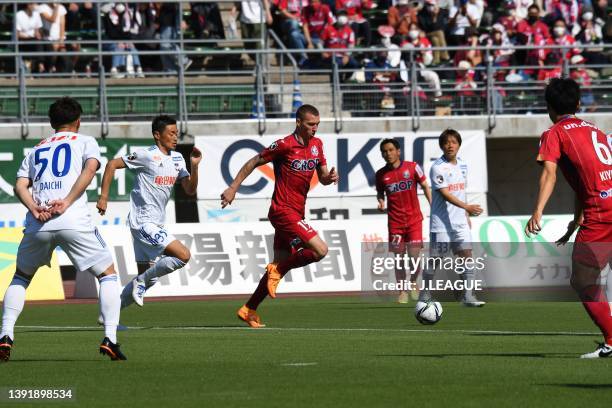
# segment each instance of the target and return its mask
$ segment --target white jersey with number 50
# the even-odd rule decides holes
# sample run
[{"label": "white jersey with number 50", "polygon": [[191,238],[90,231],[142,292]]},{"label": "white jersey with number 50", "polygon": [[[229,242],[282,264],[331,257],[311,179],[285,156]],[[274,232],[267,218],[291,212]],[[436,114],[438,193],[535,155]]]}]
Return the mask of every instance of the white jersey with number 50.
[{"label": "white jersey with number 50", "polygon": [[[100,167],[100,152],[98,144],[93,137],[71,132],[59,132],[43,140],[30,151],[23,161],[17,173],[17,178],[29,178],[32,183],[32,195],[35,202],[40,205],[45,206],[51,201],[65,198],[82,172],[85,162],[91,158],[97,160]],[[26,217],[25,233],[41,231],[69,230],[92,231],[93,227],[87,203],[87,197],[84,192],[63,214],[43,223],[37,221],[29,211]]]}]

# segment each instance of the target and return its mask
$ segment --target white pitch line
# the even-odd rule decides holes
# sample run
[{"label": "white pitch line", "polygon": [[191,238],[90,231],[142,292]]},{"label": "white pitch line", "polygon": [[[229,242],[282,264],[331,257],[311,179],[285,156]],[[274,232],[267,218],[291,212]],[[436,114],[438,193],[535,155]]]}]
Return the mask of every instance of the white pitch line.
[{"label": "white pitch line", "polygon": [[319,364],[315,362],[302,362],[304,363],[299,362],[297,363],[285,363],[280,365],[283,366],[293,366],[297,367],[308,366],[313,366]]},{"label": "white pitch line", "polygon": [[[562,331],[558,332],[536,331],[515,331],[493,330],[476,330],[454,329],[395,329],[373,328],[269,328],[253,329],[249,327],[226,326],[212,327],[195,326],[173,327],[155,327],[127,326],[129,330],[174,330],[179,331],[183,330],[204,331],[243,331],[255,332],[278,331],[333,332],[386,332],[409,333],[449,333],[472,334],[531,335],[598,335],[601,333],[593,332],[582,332]],[[16,326],[17,328],[24,329],[59,330],[87,330],[98,329],[102,330],[102,326]]]}]

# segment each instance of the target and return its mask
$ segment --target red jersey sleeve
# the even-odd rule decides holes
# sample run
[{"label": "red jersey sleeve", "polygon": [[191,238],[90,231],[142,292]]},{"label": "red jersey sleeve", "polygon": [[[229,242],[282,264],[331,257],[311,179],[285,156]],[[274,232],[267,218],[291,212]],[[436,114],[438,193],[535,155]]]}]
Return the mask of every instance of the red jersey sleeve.
[{"label": "red jersey sleeve", "polygon": [[282,156],[286,155],[289,149],[289,145],[282,139],[279,139],[271,144],[271,145],[263,150],[260,154],[261,157],[268,162],[273,161]]},{"label": "red jersey sleeve", "polygon": [[384,196],[385,192],[383,180],[383,172],[380,170],[376,172],[375,179],[375,186],[377,194],[377,198],[379,196]]},{"label": "red jersey sleeve", "polygon": [[421,183],[427,180],[423,170],[418,163],[415,163],[414,172],[414,178],[417,183]]},{"label": "red jersey sleeve", "polygon": [[558,163],[561,157],[561,145],[558,132],[551,130],[546,130],[542,135],[540,141],[540,145],[537,160],[540,163],[547,161]]},{"label": "red jersey sleeve", "polygon": [[318,143],[318,148],[320,153],[319,156],[319,166],[326,166],[327,164],[327,163],[323,148],[323,144],[321,140],[319,138]]}]

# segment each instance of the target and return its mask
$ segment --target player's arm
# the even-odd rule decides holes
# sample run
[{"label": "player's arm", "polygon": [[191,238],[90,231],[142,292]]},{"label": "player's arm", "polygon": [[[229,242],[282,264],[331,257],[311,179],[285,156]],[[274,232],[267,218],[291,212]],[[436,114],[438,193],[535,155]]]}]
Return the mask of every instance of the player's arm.
[{"label": "player's arm", "polygon": [[544,209],[553,192],[556,181],[556,177],[557,163],[550,161],[544,161],[539,183],[539,189],[535,208],[525,228],[525,233],[528,238],[532,234],[536,234],[541,231],[541,227],[540,223]]},{"label": "player's arm", "polygon": [[53,215],[44,207],[37,205],[32,196],[28,188],[32,185],[31,179],[24,177],[18,177],[14,188],[14,192],[20,201],[32,214],[36,219],[42,222],[49,220]]},{"label": "player's arm", "polygon": [[87,187],[91,182],[96,173],[100,163],[97,158],[88,158],[82,171],[67,196],[63,199],[51,201],[49,204],[52,208],[51,209],[52,214],[57,215],[61,215],[84,193]]},{"label": "player's arm", "polygon": [[328,170],[326,165],[321,165],[317,167],[317,175],[321,184],[325,185],[329,185],[333,183],[337,184],[339,177],[334,167],[330,170]]},{"label": "player's arm", "polygon": [[424,193],[429,204],[431,205],[432,200],[432,196],[431,189],[429,185],[426,180],[425,178],[424,180],[419,182],[420,185],[423,190]]},{"label": "player's arm", "polygon": [[235,197],[236,192],[244,180],[252,173],[255,168],[268,163],[270,161],[265,159],[259,154],[250,159],[244,164],[231,184],[221,195],[221,204],[223,208],[232,203]]},{"label": "player's arm", "polygon": [[116,158],[107,162],[103,176],[101,186],[101,191],[96,206],[98,210],[99,214],[104,215],[107,208],[109,193],[111,184],[114,177],[114,172],[118,169],[126,168],[127,166],[122,158]]},{"label": "player's arm", "polygon": [[202,157],[200,150],[194,147],[190,155],[191,171],[189,176],[181,179],[181,184],[187,195],[195,195],[197,191],[198,179],[198,167]]},{"label": "player's arm", "polygon": [[473,216],[477,216],[481,214],[483,210],[478,204],[469,204],[465,203],[450,193],[448,187],[444,187],[439,189],[438,190],[443,198],[448,202],[456,206],[465,210],[469,215]]}]

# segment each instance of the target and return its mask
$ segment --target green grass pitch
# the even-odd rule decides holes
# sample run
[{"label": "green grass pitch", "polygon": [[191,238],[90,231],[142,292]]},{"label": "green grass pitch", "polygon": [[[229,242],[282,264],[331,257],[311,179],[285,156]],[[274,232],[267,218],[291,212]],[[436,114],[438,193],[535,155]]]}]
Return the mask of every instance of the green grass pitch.
[{"label": "green grass pitch", "polygon": [[444,303],[443,319],[435,326],[421,326],[412,315],[413,304],[402,305],[357,297],[268,299],[259,309],[268,328],[256,330],[246,328],[234,317],[240,301],[147,302],[142,309],[133,306],[123,312],[122,322],[131,328],[118,334],[128,360],[124,362],[111,362],[96,352],[103,333],[95,324],[98,308],[95,304],[27,305],[18,323],[11,362],[0,365],[0,388],[74,388],[77,402],[45,404],[37,403],[30,406],[139,407],[440,407],[608,407],[612,398],[612,360],[579,360],[580,353],[592,351],[600,337],[579,302],[491,303],[481,309],[467,309],[455,303]]}]

